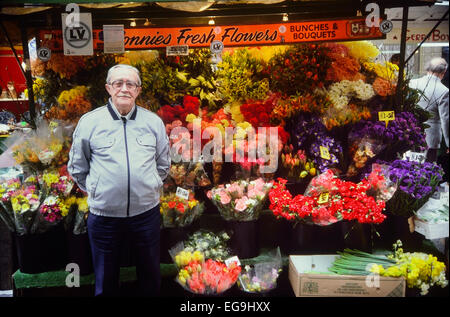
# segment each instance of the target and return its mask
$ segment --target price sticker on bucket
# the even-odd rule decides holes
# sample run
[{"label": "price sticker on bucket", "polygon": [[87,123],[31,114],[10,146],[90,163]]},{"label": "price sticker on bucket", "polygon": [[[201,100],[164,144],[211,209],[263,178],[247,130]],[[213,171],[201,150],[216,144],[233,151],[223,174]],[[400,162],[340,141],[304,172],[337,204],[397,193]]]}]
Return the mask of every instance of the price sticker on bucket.
[{"label": "price sticker on bucket", "polygon": [[395,120],[395,112],[393,111],[380,111],[379,113],[378,111],[379,121],[385,121],[386,125],[386,129],[389,121],[391,121]]},{"label": "price sticker on bucket", "polygon": [[185,188],[177,187],[176,193],[176,197],[177,196],[183,199],[188,200],[189,196],[189,190],[183,189]]},{"label": "price sticker on bucket", "polygon": [[318,202],[320,204],[327,203],[329,198],[329,194],[328,192],[324,192],[319,195]]},{"label": "price sticker on bucket", "polygon": [[224,261],[225,264],[228,268],[231,264],[232,263],[236,263],[236,265],[240,266],[241,264],[238,257],[236,256],[234,256],[229,258]]},{"label": "price sticker on bucket", "polygon": [[331,159],[329,151],[330,150],[326,147],[320,146],[320,154],[321,158],[328,160],[330,160]]}]

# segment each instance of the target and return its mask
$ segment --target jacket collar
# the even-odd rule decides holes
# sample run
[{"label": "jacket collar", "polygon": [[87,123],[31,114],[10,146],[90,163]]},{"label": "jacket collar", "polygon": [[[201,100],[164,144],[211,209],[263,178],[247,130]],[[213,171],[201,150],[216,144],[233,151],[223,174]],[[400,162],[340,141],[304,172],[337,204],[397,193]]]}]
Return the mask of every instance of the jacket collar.
[{"label": "jacket collar", "polygon": [[[112,106],[109,100],[108,101],[107,107],[109,112],[113,119],[114,120],[120,120],[120,119],[112,107]],[[135,105],[134,110],[129,119],[130,120],[134,120],[136,119],[137,111],[137,105],[136,107]]]}]

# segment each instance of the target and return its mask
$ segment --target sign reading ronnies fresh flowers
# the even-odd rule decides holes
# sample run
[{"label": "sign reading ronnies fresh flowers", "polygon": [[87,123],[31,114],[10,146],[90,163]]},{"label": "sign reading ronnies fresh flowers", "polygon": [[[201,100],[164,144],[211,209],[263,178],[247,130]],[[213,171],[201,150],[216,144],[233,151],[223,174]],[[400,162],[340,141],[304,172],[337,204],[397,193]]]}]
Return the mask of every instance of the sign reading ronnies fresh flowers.
[{"label": "sign reading ronnies fresh flowers", "polygon": [[[209,47],[213,41],[221,41],[225,47],[257,45],[274,45],[307,42],[338,41],[372,39],[383,39],[384,35],[380,32],[379,28],[366,26],[364,17],[341,20],[313,21],[272,24],[250,25],[218,26],[205,26],[154,28],[131,28],[125,29],[124,44],[126,50],[137,49],[148,49],[179,45],[187,45],[191,47]],[[62,50],[62,38],[60,30],[41,30],[40,37],[52,51]],[[103,34],[101,29],[93,30],[94,49],[103,50]]]}]

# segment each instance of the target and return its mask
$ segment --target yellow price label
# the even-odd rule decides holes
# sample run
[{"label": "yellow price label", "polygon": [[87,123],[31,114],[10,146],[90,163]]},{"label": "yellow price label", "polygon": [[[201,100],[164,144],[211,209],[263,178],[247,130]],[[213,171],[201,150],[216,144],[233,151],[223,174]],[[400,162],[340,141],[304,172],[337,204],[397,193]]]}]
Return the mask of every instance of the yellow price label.
[{"label": "yellow price label", "polygon": [[393,111],[380,111],[379,113],[378,111],[379,121],[385,121],[386,125],[386,129],[389,121],[391,121],[395,120],[395,112]]},{"label": "yellow price label", "polygon": [[320,146],[320,154],[321,158],[328,160],[330,160],[331,159],[329,151],[330,150],[326,147]]},{"label": "yellow price label", "polygon": [[329,198],[329,193],[327,192],[323,193],[321,193],[319,197],[318,202],[320,204],[327,203]]}]

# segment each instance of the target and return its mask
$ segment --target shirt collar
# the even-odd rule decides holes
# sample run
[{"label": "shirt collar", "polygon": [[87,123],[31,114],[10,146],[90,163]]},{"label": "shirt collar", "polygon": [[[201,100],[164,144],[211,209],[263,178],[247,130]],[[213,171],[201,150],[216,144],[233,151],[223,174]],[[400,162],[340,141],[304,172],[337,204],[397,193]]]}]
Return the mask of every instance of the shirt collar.
[{"label": "shirt collar", "polygon": [[114,120],[119,120],[123,117],[127,119],[128,120],[135,120],[137,112],[137,108],[136,105],[134,105],[128,114],[124,116],[119,113],[117,109],[113,103],[111,98],[109,98],[108,103],[108,109],[110,113]]}]

